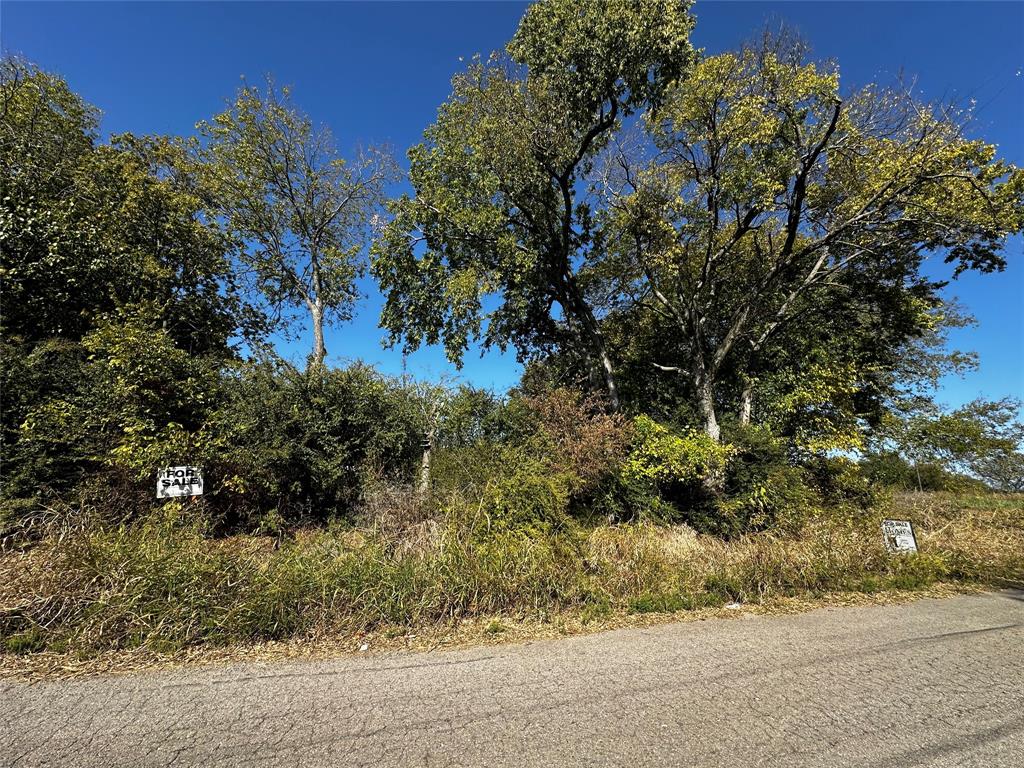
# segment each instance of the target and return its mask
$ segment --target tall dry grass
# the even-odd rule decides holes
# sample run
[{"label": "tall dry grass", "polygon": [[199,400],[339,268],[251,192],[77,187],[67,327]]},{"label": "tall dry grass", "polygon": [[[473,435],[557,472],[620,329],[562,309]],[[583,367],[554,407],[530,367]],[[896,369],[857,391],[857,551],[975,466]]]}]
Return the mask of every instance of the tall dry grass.
[{"label": "tall dry grass", "polygon": [[[139,646],[160,650],[352,632],[389,625],[413,627],[496,613],[535,618],[566,609],[587,616],[627,612],[676,611],[734,601],[756,602],[777,596],[919,588],[943,580],[995,585],[1024,583],[1024,496],[924,494],[898,496],[873,513],[835,511],[809,519],[797,534],[759,533],[728,541],[695,534],[691,529],[641,523],[546,530],[480,527],[455,515],[433,519],[422,516],[408,497],[381,501],[359,526],[302,531],[287,540],[253,536],[211,538],[201,521],[191,520],[176,506],[133,525],[110,526],[65,520],[34,548],[0,555],[0,633],[8,653],[48,650],[89,652]],[[921,552],[915,556],[890,556],[882,546],[879,524],[885,514],[914,520]]]}]

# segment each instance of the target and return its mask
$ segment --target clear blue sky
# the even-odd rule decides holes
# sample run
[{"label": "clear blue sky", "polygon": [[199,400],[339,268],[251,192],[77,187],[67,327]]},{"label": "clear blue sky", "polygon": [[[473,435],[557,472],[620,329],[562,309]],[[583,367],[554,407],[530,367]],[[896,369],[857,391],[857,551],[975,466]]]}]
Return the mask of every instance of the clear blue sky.
[{"label": "clear blue sky", "polygon": [[[330,124],[343,149],[357,143],[390,143],[403,158],[448,94],[450,77],[461,67],[460,58],[502,47],[514,30],[525,5],[511,2],[415,3],[190,3],[34,3],[5,0],[0,5],[0,36],[5,51],[23,54],[44,68],[62,74],[83,97],[103,110],[103,131],[188,135],[197,121],[218,112],[244,75],[254,81],[271,72],[279,83],[293,85],[296,101],[318,121]],[[817,2],[773,3],[697,2],[695,44],[712,53],[730,48],[757,33],[767,21],[784,21],[798,29],[812,44],[817,57],[838,59],[845,86],[887,79],[902,70],[917,77],[920,90],[927,97],[975,98],[979,105],[978,136],[999,145],[1002,157],[1024,165],[1024,4],[969,2]],[[942,399],[954,405],[980,396],[1024,395],[1024,247],[1018,238],[1009,245],[1007,272],[995,276],[967,275],[949,288],[979,320],[980,326],[956,334],[955,344],[981,353],[981,370],[967,379],[945,381]],[[330,330],[326,342],[333,363],[359,357],[393,373],[403,368],[400,352],[383,350],[377,321],[381,300],[369,281],[357,320]],[[470,352],[461,376],[479,385],[502,389],[515,381],[519,371],[513,356],[491,353],[482,358]],[[440,351],[427,349],[408,359],[409,372],[437,375],[449,369]],[[305,339],[283,350],[301,360],[307,349]],[[928,269],[942,276],[949,271],[937,263]]]}]

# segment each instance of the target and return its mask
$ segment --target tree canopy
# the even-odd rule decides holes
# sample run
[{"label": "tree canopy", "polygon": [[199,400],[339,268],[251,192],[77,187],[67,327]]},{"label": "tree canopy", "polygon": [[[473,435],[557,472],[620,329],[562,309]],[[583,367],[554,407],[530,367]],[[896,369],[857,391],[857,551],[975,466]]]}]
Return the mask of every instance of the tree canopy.
[{"label": "tree canopy", "polygon": [[443,343],[450,359],[459,362],[472,339],[500,347],[514,346],[523,358],[535,350],[566,343],[581,345],[602,375],[610,399],[618,401],[612,365],[597,315],[578,282],[579,269],[599,252],[603,241],[584,185],[596,156],[625,117],[659,104],[667,87],[684,77],[693,55],[688,39],[692,24],[687,2],[668,0],[620,1],[597,4],[548,0],[530,6],[505,53],[477,59],[453,80],[453,95],[439,110],[438,120],[425,131],[425,142],[409,150],[410,180],[416,192],[391,203],[393,217],[374,247],[374,271],[387,298],[381,324],[410,350],[424,343]]},{"label": "tree canopy", "polygon": [[[961,116],[941,106],[919,103],[909,91],[871,86],[842,96],[837,69],[806,62],[798,45],[768,38],[762,45],[701,59],[686,82],[669,92],[664,108],[647,120],[657,152],[649,162],[639,162],[625,150],[614,153],[607,213],[612,222],[609,258],[594,270],[622,311],[654,312],[673,342],[672,360],[652,360],[660,369],[685,375],[708,434],[718,439],[718,382],[724,371],[741,382],[743,420],[749,420],[750,402],[767,345],[790,349],[807,339],[808,322],[825,322],[846,347],[857,342],[849,337],[865,312],[887,319],[916,311],[919,326],[935,302],[934,288],[919,270],[930,253],[956,264],[955,272],[1002,270],[1001,246],[1008,235],[1021,231],[1024,172],[995,158],[995,147],[966,137]],[[818,347],[804,350],[807,363],[831,368],[833,378],[846,363]],[[865,372],[850,370],[854,380]]]},{"label": "tree canopy", "polygon": [[350,319],[358,293],[355,280],[362,272],[370,221],[382,204],[385,185],[396,173],[388,151],[371,146],[348,161],[337,150],[330,130],[317,126],[291,102],[289,88],[277,89],[270,80],[264,90],[244,85],[229,108],[198,127],[204,143],[193,143],[197,170],[229,232],[239,246],[241,257],[271,311],[278,316],[288,308],[301,307],[308,311],[313,337],[311,363],[321,367],[327,352],[324,340],[324,323]]},{"label": "tree canopy", "polygon": [[[397,166],[383,147],[341,152],[331,133],[293,103],[289,88],[243,86],[225,108],[189,137],[101,136],[99,113],[58,77],[13,57],[0,62],[0,276],[3,280],[0,399],[4,497],[27,503],[118,487],[130,510],[150,495],[142,486],[160,465],[201,461],[211,468],[218,517],[279,530],[283,519],[351,514],[388,483],[406,483],[418,511],[440,486],[478,489],[496,510],[516,509],[522,488],[537,492],[523,518],[544,525],[566,522],[536,510],[562,508],[627,519],[640,509],[726,535],[766,527],[826,488],[865,499],[864,476],[959,478],[1001,489],[1019,488],[1022,438],[1017,400],[979,400],[951,411],[936,401],[940,378],[975,366],[976,356],[948,348],[948,331],[971,323],[925,260],[944,260],[951,274],[1001,272],[1007,238],[1024,231],[1024,174],[975,134],[970,111],[925,101],[901,84],[845,87],[836,63],[814,61],[804,44],[784,32],[727,52],[694,51],[689,41],[694,22],[686,0],[542,1],[531,5],[504,51],[474,59],[453,78],[451,94],[408,155],[410,193],[386,200]],[[437,343],[457,365],[471,346],[514,349],[527,368],[517,387],[504,394],[326,363],[325,327],[351,318],[367,264],[384,295],[380,325],[404,352]],[[307,318],[313,347],[303,372],[265,344],[270,330]],[[867,475],[848,469],[854,455],[866,458]]]}]

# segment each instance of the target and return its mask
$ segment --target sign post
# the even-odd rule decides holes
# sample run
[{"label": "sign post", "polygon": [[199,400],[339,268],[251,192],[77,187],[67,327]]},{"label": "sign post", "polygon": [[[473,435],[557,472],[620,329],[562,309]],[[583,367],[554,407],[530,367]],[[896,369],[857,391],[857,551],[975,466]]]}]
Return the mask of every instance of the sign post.
[{"label": "sign post", "polygon": [[918,549],[912,523],[905,520],[899,520],[883,519],[882,524],[883,539],[887,550],[891,553],[903,553],[912,552],[916,553]]},{"label": "sign post", "polygon": [[165,468],[157,474],[156,493],[157,498],[166,498],[203,495],[203,480],[201,467],[191,466],[175,466]]}]

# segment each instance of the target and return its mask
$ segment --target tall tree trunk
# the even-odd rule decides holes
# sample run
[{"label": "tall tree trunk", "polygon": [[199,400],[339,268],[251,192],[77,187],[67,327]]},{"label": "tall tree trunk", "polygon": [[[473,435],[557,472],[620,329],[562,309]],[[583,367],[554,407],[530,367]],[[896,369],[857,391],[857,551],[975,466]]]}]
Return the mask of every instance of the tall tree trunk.
[{"label": "tall tree trunk", "polygon": [[321,369],[323,368],[326,355],[323,327],[324,313],[322,282],[319,261],[319,249],[311,245],[310,249],[312,290],[303,294],[310,312],[314,337],[314,341],[310,366]]},{"label": "tall tree trunk", "polygon": [[721,433],[717,418],[714,400],[714,381],[713,376],[706,366],[703,356],[698,351],[694,356],[695,377],[694,381],[698,402],[699,411],[704,423],[704,432],[716,442],[720,442]]},{"label": "tall tree trunk", "polygon": [[[713,390],[713,379],[706,371],[702,371],[697,380],[697,393],[700,412],[704,422],[704,432],[718,444],[721,439],[721,432],[716,413]],[[725,478],[723,470],[712,469],[703,478],[701,483],[707,496],[716,497],[724,491]]]},{"label": "tall tree trunk", "polygon": [[323,326],[323,308],[315,304],[311,304],[310,310],[314,340],[312,353],[311,364],[313,367],[322,368],[326,355]]},{"label": "tall tree trunk", "polygon": [[607,346],[599,324],[590,307],[584,299],[572,275],[567,273],[563,276],[564,294],[561,300],[564,309],[573,316],[585,333],[593,354],[600,366],[611,408],[615,413],[621,409],[614,366],[607,350]]},{"label": "tall tree trunk", "polygon": [[748,427],[751,421],[752,413],[753,382],[748,381],[744,386],[741,396],[739,415],[739,425]]},{"label": "tall tree trunk", "polygon": [[713,396],[712,386],[711,382],[705,379],[703,382],[698,384],[698,396],[701,415],[704,421],[704,431],[716,442],[720,442],[721,432],[717,419]]},{"label": "tall tree trunk", "polygon": [[605,383],[609,398],[613,411],[618,412],[620,409],[620,404],[618,391],[612,363],[608,355],[602,339],[599,351]]}]

